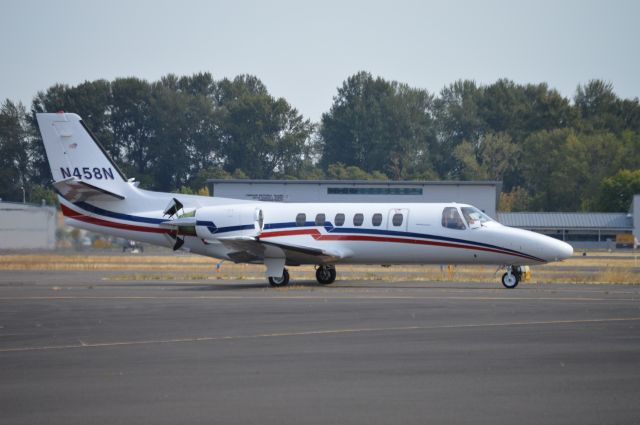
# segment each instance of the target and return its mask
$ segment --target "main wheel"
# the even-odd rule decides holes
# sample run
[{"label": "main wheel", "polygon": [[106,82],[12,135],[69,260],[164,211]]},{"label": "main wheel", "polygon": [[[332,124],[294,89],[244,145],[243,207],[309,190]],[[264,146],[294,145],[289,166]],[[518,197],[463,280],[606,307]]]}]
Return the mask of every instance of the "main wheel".
[{"label": "main wheel", "polygon": [[268,278],[269,284],[273,287],[283,287],[287,285],[288,285],[290,276],[289,275],[288,270],[285,268],[283,271],[282,277],[278,278],[274,277],[270,277]]},{"label": "main wheel", "polygon": [[336,278],[336,272],[335,267],[331,266],[320,266],[316,271],[316,276],[318,283],[323,284],[321,285],[326,285],[330,284],[334,282]]},{"label": "main wheel", "polygon": [[519,278],[517,274],[508,272],[503,274],[502,278],[502,282],[503,286],[509,289],[511,289],[515,288],[518,284],[520,279]]}]

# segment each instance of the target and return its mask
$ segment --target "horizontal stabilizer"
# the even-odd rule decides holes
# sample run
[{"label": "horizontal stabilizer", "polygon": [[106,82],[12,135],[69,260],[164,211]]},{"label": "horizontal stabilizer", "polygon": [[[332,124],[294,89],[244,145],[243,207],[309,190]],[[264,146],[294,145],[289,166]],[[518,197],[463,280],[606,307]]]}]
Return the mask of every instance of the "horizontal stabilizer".
[{"label": "horizontal stabilizer", "polygon": [[124,196],[88,183],[73,177],[60,181],[54,182],[53,185],[59,194],[67,200],[74,203],[84,201],[89,199],[102,201],[105,200],[122,200],[126,198]]}]

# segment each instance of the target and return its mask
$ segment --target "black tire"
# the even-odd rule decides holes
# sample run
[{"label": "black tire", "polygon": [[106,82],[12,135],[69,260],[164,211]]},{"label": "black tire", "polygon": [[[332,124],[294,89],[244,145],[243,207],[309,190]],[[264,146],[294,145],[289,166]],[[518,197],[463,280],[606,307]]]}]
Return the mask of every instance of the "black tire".
[{"label": "black tire", "polygon": [[514,289],[518,284],[520,280],[519,274],[515,273],[504,273],[501,280],[504,287],[510,289]]},{"label": "black tire", "polygon": [[337,275],[335,267],[331,266],[320,266],[316,271],[316,278],[319,284],[323,285],[327,285],[332,284],[335,280]]},{"label": "black tire", "polygon": [[277,278],[271,277],[268,278],[269,284],[273,287],[283,287],[287,285],[288,285],[290,277],[287,269],[286,268],[283,270],[283,274],[281,278]]}]

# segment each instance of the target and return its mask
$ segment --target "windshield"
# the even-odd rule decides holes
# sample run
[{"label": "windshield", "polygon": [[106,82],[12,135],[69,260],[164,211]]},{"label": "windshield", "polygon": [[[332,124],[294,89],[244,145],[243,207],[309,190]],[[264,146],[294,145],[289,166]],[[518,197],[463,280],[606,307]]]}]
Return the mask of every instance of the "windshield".
[{"label": "windshield", "polygon": [[474,207],[461,207],[462,213],[469,226],[478,225],[493,221],[491,218],[478,209]]}]

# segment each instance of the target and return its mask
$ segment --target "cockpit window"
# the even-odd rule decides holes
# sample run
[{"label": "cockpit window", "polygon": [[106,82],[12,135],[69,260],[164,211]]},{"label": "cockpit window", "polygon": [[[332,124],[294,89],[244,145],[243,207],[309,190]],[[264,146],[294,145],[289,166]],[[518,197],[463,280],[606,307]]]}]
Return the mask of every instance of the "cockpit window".
[{"label": "cockpit window", "polygon": [[464,230],[466,228],[458,211],[456,207],[444,207],[442,215],[442,226],[446,228]]},{"label": "cockpit window", "polygon": [[485,223],[493,220],[488,216],[478,209],[474,207],[461,207],[461,211],[469,226],[470,227],[477,227]]}]

